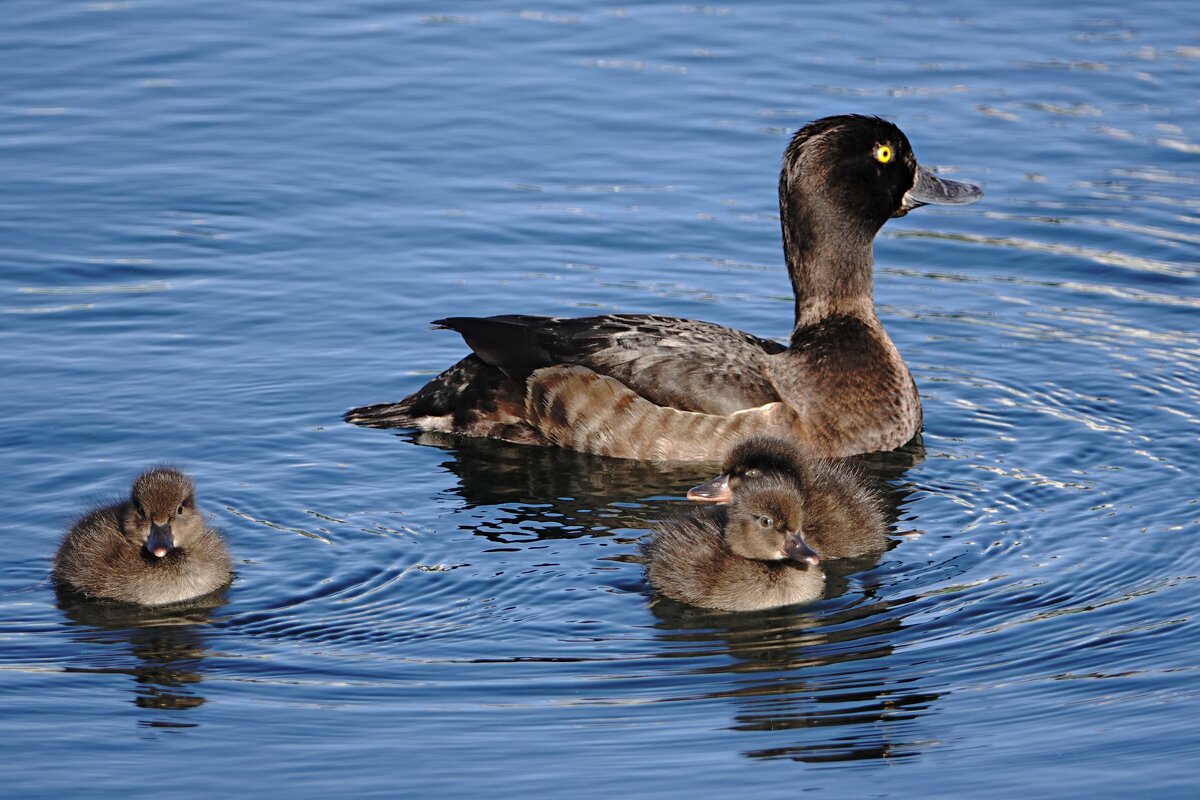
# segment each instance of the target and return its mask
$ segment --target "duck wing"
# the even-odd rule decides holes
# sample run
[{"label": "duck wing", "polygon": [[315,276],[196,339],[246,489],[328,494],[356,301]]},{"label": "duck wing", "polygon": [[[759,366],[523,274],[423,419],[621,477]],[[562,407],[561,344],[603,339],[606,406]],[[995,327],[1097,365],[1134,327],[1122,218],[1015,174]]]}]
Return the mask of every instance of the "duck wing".
[{"label": "duck wing", "polygon": [[535,370],[550,366],[579,365],[613,378],[651,402],[663,407],[723,416],[781,400],[768,375],[767,356],[786,350],[783,344],[715,324],[657,315],[608,315],[580,318],[560,318],[518,315],[486,317],[454,317],[435,321],[435,325],[457,331],[481,360],[515,379],[524,380]]}]

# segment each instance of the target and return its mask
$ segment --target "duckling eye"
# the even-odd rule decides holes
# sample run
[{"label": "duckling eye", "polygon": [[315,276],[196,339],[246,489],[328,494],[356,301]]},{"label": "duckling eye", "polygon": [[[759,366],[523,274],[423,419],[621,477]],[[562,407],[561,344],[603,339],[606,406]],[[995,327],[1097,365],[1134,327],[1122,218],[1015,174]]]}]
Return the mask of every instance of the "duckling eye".
[{"label": "duckling eye", "polygon": [[888,163],[892,160],[893,152],[889,146],[885,145],[879,145],[874,152],[874,156],[877,161],[884,164]]},{"label": "duckling eye", "polygon": [[745,471],[744,476],[746,478],[757,478],[762,476],[762,471],[756,468],[752,468]]},{"label": "duckling eye", "polygon": [[758,521],[761,527],[765,529],[768,529],[774,526],[774,520],[769,516],[765,515],[760,517]]},{"label": "duckling eye", "polygon": [[139,500],[135,499],[133,501],[133,505],[136,512],[139,516],[144,518],[146,515],[143,507]]},{"label": "duckling eye", "polygon": [[187,506],[186,501],[180,503],[177,510],[177,514],[183,514]]}]

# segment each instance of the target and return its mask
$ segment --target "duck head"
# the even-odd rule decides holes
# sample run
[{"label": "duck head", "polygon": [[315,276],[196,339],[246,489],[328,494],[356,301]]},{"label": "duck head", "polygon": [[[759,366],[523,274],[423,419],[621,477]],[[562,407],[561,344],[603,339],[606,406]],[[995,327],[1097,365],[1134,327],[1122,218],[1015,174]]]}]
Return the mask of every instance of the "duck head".
[{"label": "duck head", "polygon": [[906,215],[910,210],[928,204],[968,204],[980,199],[983,191],[971,184],[939,178],[920,165],[906,136],[896,125],[876,117],[842,115],[818,119],[797,130],[785,152],[778,186],[784,249],[797,300],[797,324],[838,310],[862,314],[874,314],[871,300],[872,240],[887,219]]},{"label": "duck head", "polygon": [[741,441],[730,450],[725,459],[721,474],[689,490],[687,494],[688,499],[696,501],[724,503],[743,487],[753,484],[764,478],[786,478],[796,482],[798,492],[805,473],[805,459],[798,447],[783,439],[772,436],[754,436]]},{"label": "duck head", "polygon": [[803,501],[795,486],[786,480],[775,478],[763,478],[735,495],[730,505],[725,537],[731,550],[742,557],[764,561],[788,561],[804,565],[817,565],[821,558],[806,542],[803,529],[804,515]]},{"label": "duck head", "polygon": [[902,216],[914,208],[928,204],[962,205],[974,202],[982,197],[982,189],[972,184],[939,178],[920,165],[906,136],[896,125],[880,118],[856,115],[838,115],[815,120],[796,131],[785,152],[780,180],[780,202],[800,197],[806,199],[808,205],[834,207],[847,221],[849,227],[860,227],[873,236],[889,218]]},{"label": "duck head", "polygon": [[147,470],[135,480],[122,517],[122,527],[124,534],[130,542],[143,549],[146,556],[152,559],[162,559],[174,551],[185,548],[204,531],[204,519],[196,506],[193,482],[187,475],[173,468],[160,467]]}]

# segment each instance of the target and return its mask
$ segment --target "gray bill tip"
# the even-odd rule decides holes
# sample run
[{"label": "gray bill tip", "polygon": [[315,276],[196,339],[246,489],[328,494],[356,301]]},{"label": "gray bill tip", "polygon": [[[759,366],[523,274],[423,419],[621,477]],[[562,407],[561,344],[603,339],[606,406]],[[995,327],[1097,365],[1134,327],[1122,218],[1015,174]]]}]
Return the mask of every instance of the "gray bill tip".
[{"label": "gray bill tip", "polygon": [[983,195],[982,188],[973,184],[939,177],[918,165],[914,185],[904,196],[900,211],[900,215],[916,207],[929,204],[948,205],[963,205],[977,202]]}]

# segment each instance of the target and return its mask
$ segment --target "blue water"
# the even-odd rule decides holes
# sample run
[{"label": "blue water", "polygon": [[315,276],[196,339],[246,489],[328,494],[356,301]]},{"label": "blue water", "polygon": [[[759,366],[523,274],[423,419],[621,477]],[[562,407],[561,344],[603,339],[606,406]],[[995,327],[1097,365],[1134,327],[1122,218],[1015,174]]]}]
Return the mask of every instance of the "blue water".
[{"label": "blue water", "polygon": [[[1185,797],[1197,791],[1200,631],[1196,619],[1200,391],[1200,14],[1195,3],[960,3],[951,17],[934,5],[753,3],[736,5],[438,4],[8,0],[0,33],[0,505],[5,544],[0,573],[0,783],[9,797],[333,796],[791,796],[814,789],[840,797]],[[787,135],[807,120],[843,111],[885,115],[904,128],[924,164],[985,186],[985,201],[965,208],[925,208],[887,225],[877,242],[876,304],[923,392],[925,456],[874,464],[890,489],[896,545],[873,566],[835,576],[828,598],[808,608],[722,616],[651,602],[632,554],[652,522],[687,508],[682,494],[709,470],[633,464],[487,442],[425,439],[342,424],[347,407],[400,398],[465,352],[456,334],[427,328],[440,315],[659,311],[786,337],[793,311],[780,250],[775,183]],[[47,572],[59,535],[89,501],[122,493],[143,466],[169,460],[196,476],[201,504],[232,541],[239,576],[219,608],[125,617],[58,605]]]}]

